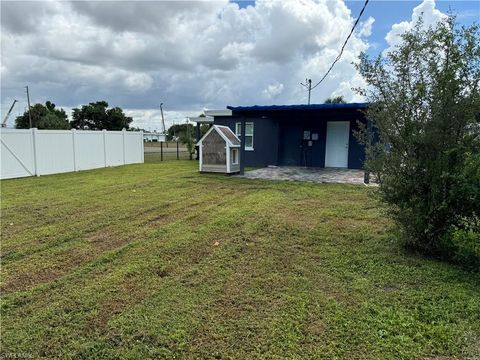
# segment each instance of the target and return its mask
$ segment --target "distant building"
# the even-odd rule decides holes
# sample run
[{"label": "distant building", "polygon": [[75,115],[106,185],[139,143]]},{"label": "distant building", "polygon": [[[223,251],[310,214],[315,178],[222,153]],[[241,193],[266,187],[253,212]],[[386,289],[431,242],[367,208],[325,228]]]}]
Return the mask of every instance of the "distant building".
[{"label": "distant building", "polygon": [[161,133],[153,132],[144,132],[143,135],[143,140],[146,142],[153,142],[151,141],[158,142],[166,142],[166,135]]}]

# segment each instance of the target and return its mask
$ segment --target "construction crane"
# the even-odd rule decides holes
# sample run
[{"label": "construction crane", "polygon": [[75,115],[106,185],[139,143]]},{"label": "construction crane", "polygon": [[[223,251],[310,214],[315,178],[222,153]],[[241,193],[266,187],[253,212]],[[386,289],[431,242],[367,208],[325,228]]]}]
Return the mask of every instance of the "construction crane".
[{"label": "construction crane", "polygon": [[163,110],[162,105],[163,107],[163,103],[160,103],[160,107],[162,119],[163,132],[161,133],[165,134],[166,132],[165,124],[164,119]]},{"label": "construction crane", "polygon": [[12,104],[8,112],[4,118],[2,123],[1,124],[1,128],[6,127],[6,123],[11,113],[16,102],[18,102],[19,101],[15,99]]}]

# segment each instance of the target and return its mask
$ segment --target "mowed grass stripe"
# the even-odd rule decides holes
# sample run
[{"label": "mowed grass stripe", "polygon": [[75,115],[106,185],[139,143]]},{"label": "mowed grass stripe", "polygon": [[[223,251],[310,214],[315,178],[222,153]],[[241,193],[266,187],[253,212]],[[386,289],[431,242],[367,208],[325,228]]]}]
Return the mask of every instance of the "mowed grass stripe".
[{"label": "mowed grass stripe", "polygon": [[[196,163],[181,161],[106,169],[34,179],[2,182],[2,195],[8,195],[9,220],[21,224],[6,242],[22,256],[7,257],[7,267],[2,269],[2,281],[34,260],[43,258],[65,270],[65,274],[2,295],[2,351],[28,352],[40,357],[85,358],[269,358],[422,359],[443,356],[454,358],[476,358],[480,336],[480,286],[478,276],[438,262],[405,254],[394,241],[394,236],[380,206],[368,197],[367,189],[353,186],[279,182],[252,181],[218,175],[197,174]],[[60,226],[54,217],[64,211],[71,214],[81,208],[110,215],[95,222],[95,216],[87,212],[79,220],[96,225],[92,230],[75,227],[58,235],[53,231],[48,245],[37,245],[34,238],[22,243],[22,235],[34,228],[23,217],[19,223],[11,209],[26,209],[29,201],[35,206],[55,204],[64,210],[33,218],[33,223],[40,227],[45,219],[52,226]],[[78,255],[74,251],[96,249],[93,258],[70,267],[62,265]],[[20,187],[24,191],[17,201],[10,201]],[[77,179],[76,191],[71,190],[72,179]],[[121,216],[109,217],[120,210]],[[41,180],[37,190],[35,180]]]}]

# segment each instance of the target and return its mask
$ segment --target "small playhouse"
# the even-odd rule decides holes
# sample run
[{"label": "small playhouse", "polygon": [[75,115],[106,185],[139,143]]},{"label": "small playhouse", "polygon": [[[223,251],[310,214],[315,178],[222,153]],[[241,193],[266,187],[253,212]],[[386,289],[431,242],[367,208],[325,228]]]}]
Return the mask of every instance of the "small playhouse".
[{"label": "small playhouse", "polygon": [[236,173],[240,171],[240,140],[232,131],[228,126],[213,125],[199,141],[197,144],[199,151],[199,168],[200,172]]}]

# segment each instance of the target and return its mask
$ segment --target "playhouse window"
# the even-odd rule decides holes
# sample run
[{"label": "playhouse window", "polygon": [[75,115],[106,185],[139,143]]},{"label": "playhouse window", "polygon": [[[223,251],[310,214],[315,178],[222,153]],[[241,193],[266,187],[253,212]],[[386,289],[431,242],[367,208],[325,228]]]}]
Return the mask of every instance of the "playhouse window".
[{"label": "playhouse window", "polygon": [[232,164],[234,165],[238,165],[239,161],[238,163],[238,149],[232,149]]}]

